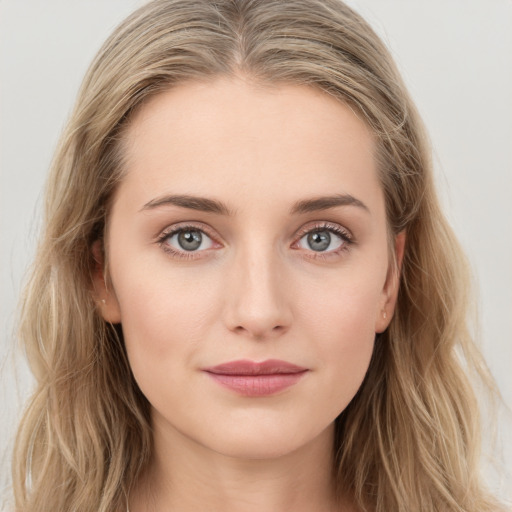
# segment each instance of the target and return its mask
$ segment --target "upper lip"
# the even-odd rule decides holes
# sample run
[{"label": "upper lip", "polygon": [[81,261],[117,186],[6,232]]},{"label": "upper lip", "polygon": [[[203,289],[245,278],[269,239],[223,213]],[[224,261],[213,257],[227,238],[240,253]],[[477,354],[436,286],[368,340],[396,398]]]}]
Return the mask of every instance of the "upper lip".
[{"label": "upper lip", "polygon": [[204,371],[215,374],[230,375],[248,375],[246,376],[257,375],[288,374],[298,373],[306,371],[308,369],[285,361],[273,359],[260,362],[256,362],[248,360],[238,360],[220,364],[212,367],[204,368]]}]

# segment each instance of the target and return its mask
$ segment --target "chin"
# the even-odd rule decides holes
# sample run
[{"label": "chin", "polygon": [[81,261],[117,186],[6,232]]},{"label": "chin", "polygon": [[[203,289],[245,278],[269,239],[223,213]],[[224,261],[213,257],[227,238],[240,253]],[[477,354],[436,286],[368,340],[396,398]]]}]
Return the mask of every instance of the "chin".
[{"label": "chin", "polygon": [[299,451],[319,442],[326,443],[331,448],[334,431],[334,423],[327,428],[299,428],[299,424],[290,427],[280,424],[269,426],[262,424],[243,429],[238,429],[234,432],[229,430],[218,433],[208,444],[204,443],[206,447],[220,454],[233,458],[258,460],[281,458]]},{"label": "chin", "polygon": [[217,443],[211,448],[218,453],[225,456],[238,459],[251,460],[268,460],[281,458],[294,452],[300,448],[301,444],[287,442],[283,439],[276,436],[276,439],[232,439],[224,443]]}]

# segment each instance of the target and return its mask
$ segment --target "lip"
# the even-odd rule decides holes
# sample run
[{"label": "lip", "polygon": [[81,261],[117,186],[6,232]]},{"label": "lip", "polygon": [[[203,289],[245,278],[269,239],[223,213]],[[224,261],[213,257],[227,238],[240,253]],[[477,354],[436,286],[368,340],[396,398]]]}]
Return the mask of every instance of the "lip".
[{"label": "lip", "polygon": [[230,389],[235,392],[244,396],[265,396],[275,394],[292,386],[298,382],[309,370],[305,368],[285,361],[272,359],[261,362],[256,362],[248,360],[239,360],[221,364],[213,367],[204,368],[203,371],[211,378],[219,384]]}]

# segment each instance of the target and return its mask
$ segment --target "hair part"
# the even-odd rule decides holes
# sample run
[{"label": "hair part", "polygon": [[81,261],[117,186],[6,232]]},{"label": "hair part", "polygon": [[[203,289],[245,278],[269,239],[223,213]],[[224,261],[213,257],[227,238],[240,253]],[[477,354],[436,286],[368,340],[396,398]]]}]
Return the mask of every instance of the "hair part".
[{"label": "hair part", "polygon": [[[55,156],[46,189],[44,228],[32,273],[21,304],[20,336],[38,384],[19,430],[12,469],[17,511],[60,510],[111,512],[125,507],[129,490],[151,459],[151,429],[148,403],[135,382],[126,357],[121,328],[103,322],[91,292],[95,262],[90,248],[95,240],[104,238],[112,196],[123,175],[123,132],[135,111],[154,95],[188,81],[240,76],[262,86],[294,84],[317,88],[349,105],[375,134],[379,172],[385,198],[390,240],[405,229],[407,238],[396,313],[388,330],[377,337],[372,361],[360,391],[336,421],[336,475],[340,493],[349,493],[363,510],[372,512],[430,510],[486,512],[499,506],[481,485],[478,466],[479,426],[475,399],[464,367],[475,370],[490,388],[493,384],[466,327],[468,267],[439,207],[433,184],[429,144],[420,119],[386,47],[360,16],[338,0],[153,0],[129,16],[107,40],[87,72],[74,109]],[[108,280],[108,250],[104,270]]]}]

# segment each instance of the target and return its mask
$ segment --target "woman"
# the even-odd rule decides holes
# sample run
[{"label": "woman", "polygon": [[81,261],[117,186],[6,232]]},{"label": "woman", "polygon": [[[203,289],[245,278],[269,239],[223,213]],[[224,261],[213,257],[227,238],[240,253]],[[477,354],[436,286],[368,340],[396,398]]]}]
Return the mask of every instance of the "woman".
[{"label": "woman", "polygon": [[478,427],[475,398],[455,350],[463,350],[466,365],[488,379],[465,325],[466,280],[464,260],[438,206],[432,182],[429,150],[419,119],[386,49],[363,20],[339,1],[184,1],[156,0],[137,11],[114,32],[92,64],[56,156],[47,191],[45,226],[34,272],[24,299],[21,334],[39,384],[19,431],[13,470],[18,510],[124,511],[193,510],[495,510],[499,507],[478,479]]}]

